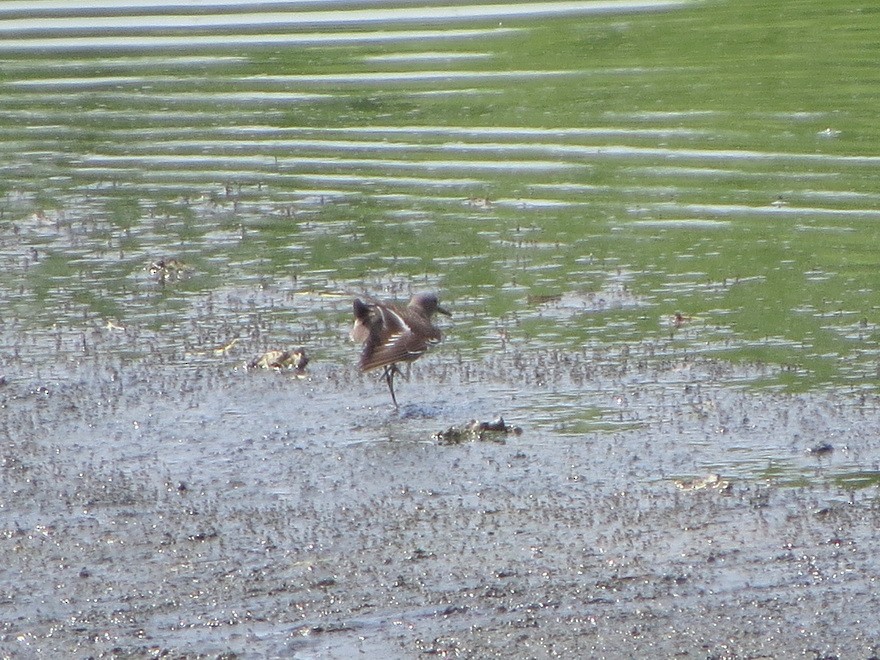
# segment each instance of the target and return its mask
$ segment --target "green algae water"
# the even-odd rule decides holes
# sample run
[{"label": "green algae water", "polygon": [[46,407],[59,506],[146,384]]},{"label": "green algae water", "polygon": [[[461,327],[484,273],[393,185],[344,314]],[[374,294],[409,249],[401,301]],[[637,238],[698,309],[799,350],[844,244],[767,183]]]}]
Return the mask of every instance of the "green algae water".
[{"label": "green algae water", "polygon": [[[768,367],[752,385],[800,390],[828,387],[876,388],[878,373],[880,257],[880,138],[877,120],[880,12],[867,2],[738,1],[725,2],[568,3],[438,6],[229,3],[194,10],[101,1],[78,10],[53,2],[0,3],[0,286],[4,351],[37,362],[87,350],[94,336],[125,328],[126,338],[109,343],[122,359],[201,360],[215,346],[307,343],[326,364],[352,361],[345,334],[354,292],[405,298],[412,290],[435,289],[456,314],[447,342],[463,362],[512,348],[595,352],[650,361],[657,355],[700,355]],[[157,281],[149,264],[171,259],[186,265],[186,277]],[[256,309],[259,322],[242,320]]]},{"label": "green algae water", "polygon": [[[875,0],[577,1],[506,3],[285,0],[0,0],[0,444],[0,658],[159,658],[876,657],[880,453],[878,297],[880,11]],[[359,348],[348,340],[355,294],[405,299],[416,290],[436,290],[453,317],[438,319],[445,341],[396,382],[397,409],[380,378],[355,370]],[[243,368],[266,350],[302,346],[311,358],[305,374]],[[502,418],[523,433],[443,445],[444,431]]]}]

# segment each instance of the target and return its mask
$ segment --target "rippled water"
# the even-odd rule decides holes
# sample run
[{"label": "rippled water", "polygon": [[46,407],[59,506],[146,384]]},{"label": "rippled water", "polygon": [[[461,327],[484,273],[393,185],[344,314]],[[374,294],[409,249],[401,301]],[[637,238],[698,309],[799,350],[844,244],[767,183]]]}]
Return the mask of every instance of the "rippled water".
[{"label": "rippled water", "polygon": [[[350,295],[362,291],[405,297],[411,289],[435,288],[457,313],[448,338],[454,352],[469,361],[512,347],[572,350],[645,346],[779,367],[760,382],[800,389],[821,386],[873,387],[878,372],[877,221],[880,212],[874,66],[877,44],[861,38],[876,16],[859,5],[816,4],[810,17],[793,10],[795,3],[569,2],[397,7],[365,2],[338,8],[331,3],[214,2],[204,6],[108,1],[71,9],[66,2],[7,2],[0,5],[0,144],[2,236],[0,255],[6,348],[35,361],[45,359],[45,346],[80,347],[82,333],[113,326],[139,332],[123,353],[189,361],[197,349],[243,339],[243,351],[304,339],[330,364],[352,359],[344,334]],[[159,258],[181,260],[193,269],[179,282],[158,284],[146,268]],[[262,328],[249,327],[240,317],[245,307],[266,309]]]},{"label": "rippled water", "polygon": [[[1,657],[197,657],[235,654],[271,657],[561,656],[568,657],[869,657],[875,653],[878,450],[878,174],[877,71],[880,12],[856,0],[715,0],[704,2],[393,3],[377,1],[94,0],[0,2],[0,442]],[[401,409],[393,410],[382,381],[358,374],[348,333],[353,295],[405,298],[422,289],[437,290],[454,317],[440,320],[446,340],[398,386]],[[451,445],[438,442],[436,432],[500,413],[523,434]],[[266,349],[302,345],[313,359],[304,378],[241,367]]]}]

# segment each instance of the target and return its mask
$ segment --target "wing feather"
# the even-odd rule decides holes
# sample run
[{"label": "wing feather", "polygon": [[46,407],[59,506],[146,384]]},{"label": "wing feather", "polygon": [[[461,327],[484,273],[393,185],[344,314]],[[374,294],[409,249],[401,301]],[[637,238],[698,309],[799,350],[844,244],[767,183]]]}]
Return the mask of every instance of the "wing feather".
[{"label": "wing feather", "polygon": [[425,353],[430,346],[440,341],[441,337],[439,330],[432,326],[427,318],[423,323],[417,316],[409,323],[401,313],[389,306],[364,303],[357,299],[354,306],[355,322],[350,334],[352,340],[365,343],[359,364],[361,370],[366,371],[404,361],[413,361]]}]

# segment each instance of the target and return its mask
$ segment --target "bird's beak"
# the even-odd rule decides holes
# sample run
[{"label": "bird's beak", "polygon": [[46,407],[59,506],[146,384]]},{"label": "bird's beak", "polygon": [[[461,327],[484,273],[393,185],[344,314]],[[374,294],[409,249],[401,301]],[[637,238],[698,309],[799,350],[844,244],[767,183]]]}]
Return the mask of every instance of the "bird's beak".
[{"label": "bird's beak", "polygon": [[439,306],[436,309],[437,312],[451,317],[452,315],[449,311]]}]

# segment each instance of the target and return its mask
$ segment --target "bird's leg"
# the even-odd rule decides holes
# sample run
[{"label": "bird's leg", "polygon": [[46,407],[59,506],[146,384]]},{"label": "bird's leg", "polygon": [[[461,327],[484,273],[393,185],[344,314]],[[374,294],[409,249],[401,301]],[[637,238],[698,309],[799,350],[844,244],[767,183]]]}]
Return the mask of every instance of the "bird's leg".
[{"label": "bird's leg", "polygon": [[402,372],[398,367],[397,372],[405,381],[409,382],[411,373],[412,363],[407,361],[406,366],[406,372]]},{"label": "bird's leg", "polygon": [[401,373],[396,363],[384,367],[384,377],[389,388],[395,408],[399,407],[396,398],[393,387],[393,380],[395,373]]}]

